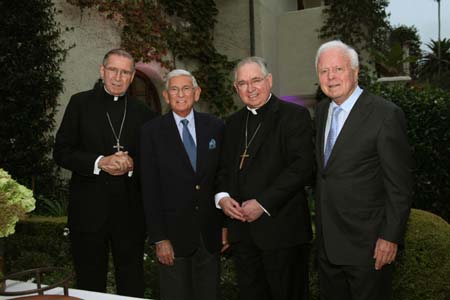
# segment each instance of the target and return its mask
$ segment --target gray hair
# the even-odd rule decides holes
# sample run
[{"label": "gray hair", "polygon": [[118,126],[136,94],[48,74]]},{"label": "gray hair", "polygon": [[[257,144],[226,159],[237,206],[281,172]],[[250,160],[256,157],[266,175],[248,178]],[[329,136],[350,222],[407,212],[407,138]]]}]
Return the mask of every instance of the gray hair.
[{"label": "gray hair", "polygon": [[182,69],[176,69],[169,72],[166,77],[165,85],[165,89],[168,90],[169,88],[169,83],[170,79],[179,76],[187,76],[191,77],[193,86],[195,88],[199,87],[195,78],[192,74],[192,73],[186,70]]},{"label": "gray hair", "polygon": [[316,70],[317,72],[319,58],[322,53],[326,50],[336,48],[334,49],[339,49],[343,51],[348,57],[350,60],[351,66],[353,70],[356,70],[359,66],[359,62],[358,55],[355,49],[339,40],[334,40],[325,43],[321,45],[317,51],[315,59],[315,64]]},{"label": "gray hair", "polygon": [[127,58],[131,60],[132,64],[132,71],[136,70],[135,69],[135,61],[132,55],[124,49],[120,48],[116,48],[111,50],[106,53],[103,59],[103,65],[106,66],[109,58],[110,56],[115,55]]},{"label": "gray hair", "polygon": [[252,57],[247,57],[239,61],[236,66],[234,70],[234,79],[236,82],[237,78],[237,73],[238,71],[243,65],[253,63],[257,64],[260,68],[265,78],[269,73],[269,69],[268,71],[266,60],[265,62],[264,58],[255,56],[250,56]]}]

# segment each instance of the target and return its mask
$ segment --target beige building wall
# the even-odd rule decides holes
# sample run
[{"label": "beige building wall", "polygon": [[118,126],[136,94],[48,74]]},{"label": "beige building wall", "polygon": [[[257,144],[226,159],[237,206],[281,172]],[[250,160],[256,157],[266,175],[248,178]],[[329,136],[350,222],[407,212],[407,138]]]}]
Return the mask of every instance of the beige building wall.
[{"label": "beige building wall", "polygon": [[[321,23],[321,7],[297,11],[297,0],[253,0],[254,8],[254,30],[255,54],[265,58],[274,76],[273,92],[280,96],[309,97],[315,93],[315,75],[313,63],[315,51],[319,44],[317,37],[317,31]],[[99,76],[99,68],[103,55],[110,49],[120,46],[120,29],[115,22],[107,19],[95,9],[86,9],[82,11],[77,7],[69,4],[64,0],[53,0],[57,9],[63,12],[56,17],[63,27],[73,27],[72,31],[64,32],[62,36],[67,46],[75,43],[75,47],[70,50],[62,67],[64,81],[64,90],[59,99],[60,106],[56,119],[58,127],[70,96],[75,93],[92,88]],[[215,44],[219,52],[228,56],[229,60],[236,60],[250,55],[251,40],[250,31],[250,10],[249,1],[235,0],[215,0],[219,12],[215,29]],[[150,66],[158,78],[151,78],[157,88],[162,89],[161,80],[166,71],[159,69],[154,64]],[[167,108],[161,96],[164,112]],[[205,106],[200,104],[198,109],[206,110]],[[235,101],[240,106],[240,101],[236,96]],[[181,62],[178,67],[186,67]],[[307,5],[313,7],[313,2]]]},{"label": "beige building wall", "polygon": [[[274,77],[273,84],[273,92],[280,96],[292,96],[296,98],[309,98],[314,97],[316,90],[316,77],[314,67],[314,60],[315,52],[320,43],[317,37],[319,29],[322,23],[321,9],[321,0],[315,0],[304,1],[305,7],[312,7],[302,10],[297,10],[297,0],[253,0],[254,8],[254,29],[255,55],[265,58]],[[216,0],[219,11],[218,21],[215,38],[215,43],[219,51],[225,54],[231,59],[237,59],[250,55],[250,46],[251,42],[249,17],[250,13],[249,1],[235,0]]]},{"label": "beige building wall", "polygon": [[61,13],[56,16],[57,21],[61,22],[62,28],[68,27],[74,29],[67,32],[63,32],[62,38],[65,42],[66,46],[75,45],[68,53],[65,61],[62,65],[62,75],[64,79],[64,90],[59,99],[59,111],[55,119],[58,128],[64,112],[70,98],[75,93],[91,89],[99,77],[99,69],[104,54],[110,49],[120,46],[120,30],[113,21],[107,19],[100,15],[96,9],[86,9],[82,11],[77,7],[67,3],[65,0],[54,0],[55,5],[57,10],[61,10]]},{"label": "beige building wall", "polygon": [[316,51],[321,43],[317,36],[322,22],[321,7],[300,10],[286,13],[279,17],[279,27],[278,42],[279,46],[277,63],[279,72],[279,90],[280,96],[296,96],[309,98],[315,95],[317,88],[317,82],[314,63]]}]

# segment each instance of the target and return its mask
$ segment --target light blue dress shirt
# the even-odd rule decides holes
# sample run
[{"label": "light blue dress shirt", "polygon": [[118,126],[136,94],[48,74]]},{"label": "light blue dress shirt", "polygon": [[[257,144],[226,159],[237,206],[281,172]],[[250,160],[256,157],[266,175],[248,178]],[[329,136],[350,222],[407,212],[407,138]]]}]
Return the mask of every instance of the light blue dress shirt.
[{"label": "light blue dress shirt", "polygon": [[178,115],[174,112],[172,112],[178,129],[180,137],[183,141],[182,135],[183,127],[183,125],[180,120],[187,119],[189,122],[187,126],[190,133],[193,139],[195,144],[197,145],[196,138],[196,133],[195,124],[194,113],[193,108],[190,113],[185,117],[182,117]]},{"label": "light blue dress shirt", "polygon": [[[338,115],[337,122],[338,127],[337,128],[337,138],[341,130],[353,107],[362,93],[363,91],[358,85],[354,91],[340,106],[333,101],[330,102],[328,113],[326,125],[324,141],[327,141],[328,136],[331,124],[332,113],[334,108],[339,106],[342,110],[343,111]],[[324,142],[324,147],[323,151],[325,152],[326,142]]]}]

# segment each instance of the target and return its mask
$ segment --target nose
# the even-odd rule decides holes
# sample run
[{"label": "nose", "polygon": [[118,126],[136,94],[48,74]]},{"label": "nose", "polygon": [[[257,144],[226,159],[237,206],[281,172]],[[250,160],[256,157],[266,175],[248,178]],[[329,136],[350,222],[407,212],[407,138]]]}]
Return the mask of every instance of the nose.
[{"label": "nose", "polygon": [[182,97],[185,95],[185,94],[183,90],[184,89],[179,88],[177,92],[177,96]]},{"label": "nose", "polygon": [[254,89],[254,85],[250,80],[247,84],[247,90],[248,92],[252,92]]},{"label": "nose", "polygon": [[333,70],[329,70],[329,72],[327,74],[328,79],[333,79],[335,76],[335,71]]},{"label": "nose", "polygon": [[115,80],[119,81],[120,80],[122,76],[122,72],[119,70],[117,70],[114,75]]}]

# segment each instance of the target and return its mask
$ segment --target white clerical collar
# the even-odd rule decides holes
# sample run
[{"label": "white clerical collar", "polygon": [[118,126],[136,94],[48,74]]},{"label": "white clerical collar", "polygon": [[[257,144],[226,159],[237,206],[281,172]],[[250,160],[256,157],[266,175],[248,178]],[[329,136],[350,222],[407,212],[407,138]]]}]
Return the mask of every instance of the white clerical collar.
[{"label": "white clerical collar", "polygon": [[113,99],[114,101],[118,101],[119,97],[123,96],[125,93],[119,96],[112,95],[106,88],[105,84],[104,86],[104,89],[106,93],[114,97]]},{"label": "white clerical collar", "polygon": [[246,106],[247,110],[249,110],[253,115],[257,115],[257,113],[258,115],[257,110],[263,106],[268,102],[272,95],[270,92],[268,99],[267,99],[264,104],[259,107],[255,108],[251,108],[248,106]]}]

